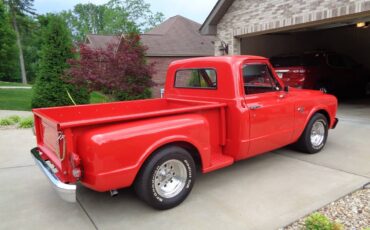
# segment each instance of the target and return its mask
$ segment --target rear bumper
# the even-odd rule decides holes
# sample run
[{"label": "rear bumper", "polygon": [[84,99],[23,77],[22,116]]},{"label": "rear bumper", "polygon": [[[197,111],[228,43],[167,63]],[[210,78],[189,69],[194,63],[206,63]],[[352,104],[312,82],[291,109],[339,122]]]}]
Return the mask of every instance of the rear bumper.
[{"label": "rear bumper", "polygon": [[36,163],[36,164],[46,176],[54,189],[62,199],[68,202],[76,202],[76,185],[74,184],[66,184],[59,180],[58,178],[53,171],[49,166],[41,157],[38,148],[33,148],[31,151],[31,155],[32,155]]}]

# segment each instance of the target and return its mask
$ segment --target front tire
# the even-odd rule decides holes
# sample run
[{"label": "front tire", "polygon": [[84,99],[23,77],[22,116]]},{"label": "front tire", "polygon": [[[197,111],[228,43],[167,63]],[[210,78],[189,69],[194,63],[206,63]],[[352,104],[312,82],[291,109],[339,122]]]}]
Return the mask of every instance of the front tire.
[{"label": "front tire", "polygon": [[190,193],[195,181],[196,172],[194,160],[188,151],[178,146],[169,146],[155,152],[151,158],[149,158],[142,168],[135,183],[135,189],[137,194],[141,199],[154,208],[162,210],[173,208],[183,202]]},{"label": "front tire", "polygon": [[296,147],[301,151],[309,154],[313,154],[321,151],[324,147],[325,146],[328,134],[328,123],[327,119],[324,115],[320,113],[315,113],[312,117],[308,123],[304,131],[300,137],[296,144]]}]

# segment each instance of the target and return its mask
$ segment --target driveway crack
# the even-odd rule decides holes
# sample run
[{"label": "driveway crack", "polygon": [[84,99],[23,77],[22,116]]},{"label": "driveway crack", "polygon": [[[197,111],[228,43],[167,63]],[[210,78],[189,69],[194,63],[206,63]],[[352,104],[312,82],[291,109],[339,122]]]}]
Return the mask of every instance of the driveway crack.
[{"label": "driveway crack", "polygon": [[96,224],[90,215],[84,207],[79,199],[76,197],[77,202],[87,216],[93,225],[96,230],[98,230],[98,228]]},{"label": "driveway crack", "polygon": [[311,161],[306,160],[293,157],[285,155],[275,151],[270,151],[273,153],[277,155],[279,155],[288,158],[293,159],[304,162],[314,165],[323,167],[334,170],[342,172],[353,175],[368,179],[370,179],[370,176],[364,175],[363,175],[356,173],[348,171],[342,169],[336,168],[321,164],[311,162]]},{"label": "driveway crack", "polygon": [[1,167],[0,166],[0,170],[13,169],[19,168],[32,167],[37,165],[33,164],[31,165],[27,165],[15,166]]}]

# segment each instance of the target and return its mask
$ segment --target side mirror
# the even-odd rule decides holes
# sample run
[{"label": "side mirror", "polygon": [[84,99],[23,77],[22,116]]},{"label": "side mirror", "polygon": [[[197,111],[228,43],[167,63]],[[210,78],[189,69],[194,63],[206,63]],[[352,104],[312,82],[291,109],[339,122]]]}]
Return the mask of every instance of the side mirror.
[{"label": "side mirror", "polygon": [[289,92],[289,86],[284,86],[284,90],[285,92]]}]

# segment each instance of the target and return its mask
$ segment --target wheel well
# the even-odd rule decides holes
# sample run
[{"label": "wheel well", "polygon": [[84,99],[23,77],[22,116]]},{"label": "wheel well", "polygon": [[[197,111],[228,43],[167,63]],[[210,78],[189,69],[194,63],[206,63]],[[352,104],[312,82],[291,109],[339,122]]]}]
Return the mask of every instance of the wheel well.
[{"label": "wheel well", "polygon": [[152,152],[149,157],[145,160],[144,164],[158,151],[169,146],[178,146],[183,148],[187,150],[191,155],[195,163],[197,171],[202,169],[202,163],[198,149],[192,144],[188,142],[182,141],[176,141],[178,142],[174,142],[168,143],[159,147]]},{"label": "wheel well", "polygon": [[168,143],[159,147],[153,151],[145,161],[144,161],[136,175],[133,183],[137,183],[136,182],[139,176],[142,172],[143,167],[155,154],[155,153],[161,149],[165,148],[169,146],[178,146],[183,148],[187,150],[191,155],[195,163],[196,169],[198,171],[200,171],[202,168],[202,163],[198,149],[195,146],[188,142],[182,141],[176,141],[178,142],[174,142]]},{"label": "wheel well", "polygon": [[325,110],[323,109],[316,111],[315,115],[317,113],[319,113],[325,116],[328,122],[328,126],[330,127],[331,121],[329,113]]},{"label": "wheel well", "polygon": [[182,141],[178,141],[180,142],[175,142],[169,143],[159,148],[163,148],[172,145],[178,146],[183,148],[187,150],[191,155],[195,163],[196,167],[197,170],[201,170],[202,166],[202,163],[198,149],[192,144],[188,142]]}]

